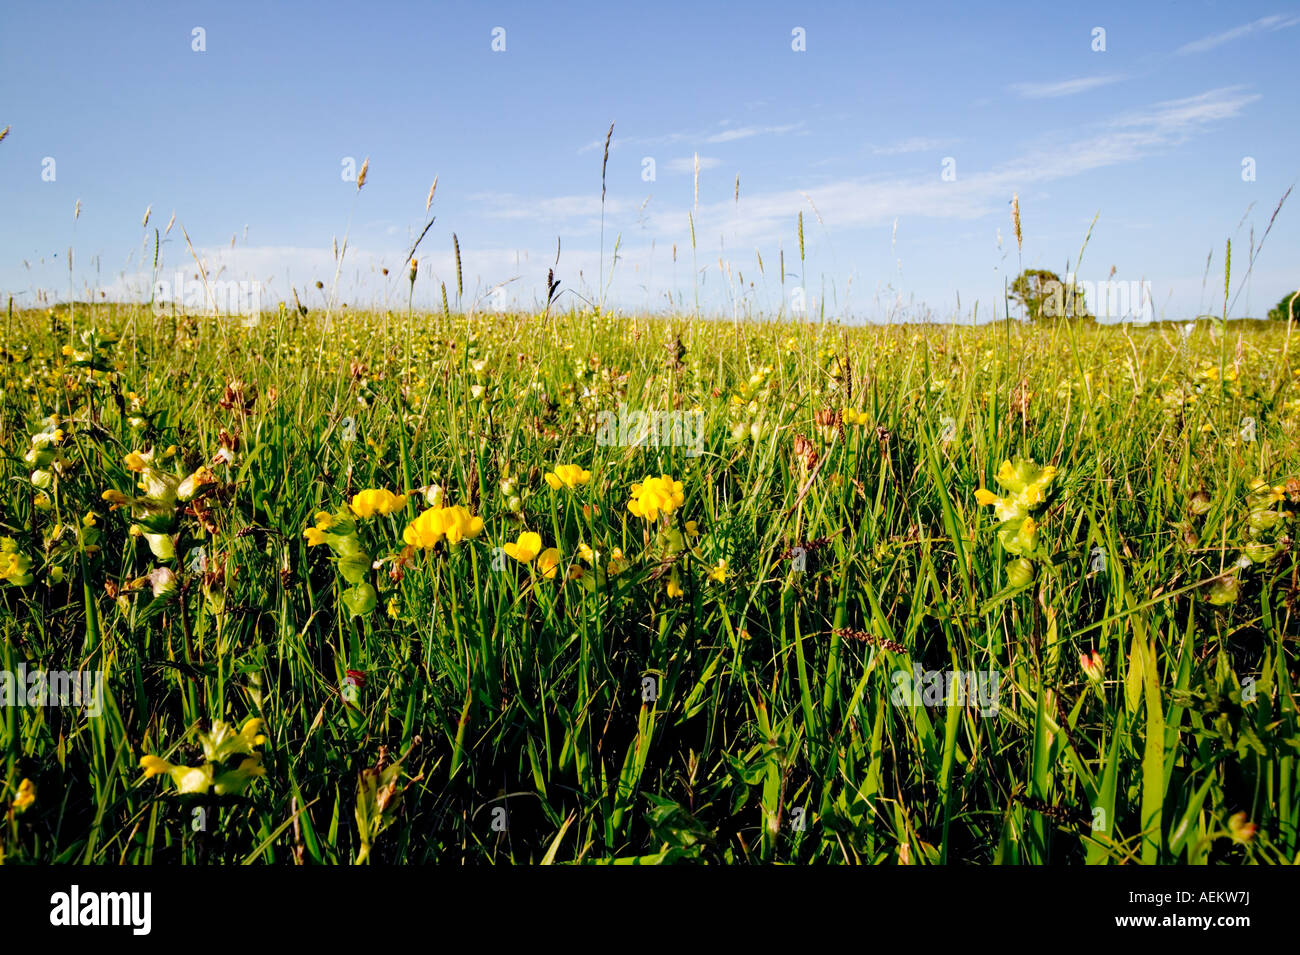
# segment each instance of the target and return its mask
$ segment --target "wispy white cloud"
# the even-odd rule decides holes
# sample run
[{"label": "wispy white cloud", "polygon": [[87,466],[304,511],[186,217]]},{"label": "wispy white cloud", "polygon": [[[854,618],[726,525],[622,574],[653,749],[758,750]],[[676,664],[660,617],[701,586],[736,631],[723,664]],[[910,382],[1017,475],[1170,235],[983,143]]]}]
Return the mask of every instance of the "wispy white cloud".
[{"label": "wispy white cloud", "polygon": [[[484,204],[484,215],[492,218],[505,219],[526,219],[542,221],[599,217],[602,210],[602,203],[599,194],[562,196],[540,199],[520,196],[510,193],[482,192],[469,195],[470,200]],[[617,214],[632,208],[630,203],[607,196],[604,206],[605,214]]]},{"label": "wispy white cloud", "polygon": [[1183,55],[1207,52],[1224,44],[1251,34],[1265,31],[1273,32],[1300,24],[1300,15],[1274,14],[1236,27],[1220,33],[1207,36],[1179,47],[1175,53]]},{"label": "wispy white cloud", "polygon": [[[761,136],[786,134],[802,130],[806,124],[802,122],[778,125],[752,125],[732,128],[726,121],[715,125],[724,128],[711,130],[681,131],[655,136],[619,138],[617,128],[610,148],[634,146],[639,147],[688,144],[694,143],[719,144]],[[604,148],[604,138],[587,143],[579,149],[579,154]]]},{"label": "wispy white cloud", "polygon": [[913,137],[885,145],[871,145],[870,148],[873,155],[887,156],[932,151],[944,148],[956,142],[957,140],[920,137]]},{"label": "wispy white cloud", "polygon": [[802,129],[803,123],[793,123],[795,124],[764,126],[749,126],[723,130],[706,137],[704,141],[710,143],[724,143],[764,135],[782,135]]},{"label": "wispy white cloud", "polygon": [[[695,168],[695,157],[684,157],[671,160],[663,165],[668,171],[676,173],[693,173]],[[723,164],[720,158],[700,156],[698,159],[700,171],[715,168]]]},{"label": "wispy white cloud", "polygon": [[1126,77],[1120,74],[1108,74],[1051,82],[1034,83],[1030,82],[1012,84],[1009,89],[1021,97],[1029,99],[1054,98],[1075,95],[1124,80]]},{"label": "wispy white cloud", "polygon": [[[886,224],[900,216],[963,220],[1001,212],[1013,191],[1077,176],[1092,170],[1140,160],[1175,147],[1204,132],[1214,123],[1234,117],[1260,96],[1239,87],[1228,87],[1181,99],[1161,102],[1096,124],[1064,141],[1058,134],[1030,146],[1018,156],[985,170],[967,171],[958,157],[957,181],[942,181],[937,166],[932,177],[846,179],[800,189],[743,195],[738,206],[729,200],[701,206],[694,218],[699,234],[728,233],[728,244],[766,241],[789,233],[794,215],[805,206],[804,192],[811,195],[831,231]],[[648,224],[651,234],[672,235],[680,233],[686,210],[660,207],[651,214]]]},{"label": "wispy white cloud", "polygon": [[[1136,161],[1177,147],[1215,124],[1238,115],[1260,95],[1236,86],[1210,90],[1192,97],[1160,102],[1074,131],[1066,141],[1058,132],[1026,147],[1019,155],[984,170],[969,170],[958,156],[956,181],[942,181],[937,165],[932,176],[921,178],[850,178],[780,191],[743,193],[738,203],[731,198],[701,205],[693,212],[698,235],[727,235],[728,245],[757,243],[779,238],[790,231],[790,223],[811,195],[831,231],[873,226],[903,216],[968,221],[1002,209],[1014,191],[1076,176],[1093,170]],[[492,193],[473,197],[485,203],[487,216],[562,227],[566,236],[590,233],[600,220],[599,193],[536,199]],[[637,203],[610,195],[605,208],[609,222],[626,224],[636,214],[638,233],[682,242],[688,207],[655,203],[644,209]],[[664,164],[684,172],[693,169],[693,157]]]}]

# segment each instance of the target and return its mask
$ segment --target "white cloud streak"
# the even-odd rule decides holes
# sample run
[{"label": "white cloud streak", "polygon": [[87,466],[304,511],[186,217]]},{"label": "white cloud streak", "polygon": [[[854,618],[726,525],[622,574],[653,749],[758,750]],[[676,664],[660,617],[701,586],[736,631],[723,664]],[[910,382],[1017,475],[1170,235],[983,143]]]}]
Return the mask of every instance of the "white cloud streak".
[{"label": "white cloud streak", "polygon": [[1119,74],[1112,74],[1078,78],[1060,81],[1036,83],[1029,82],[1012,84],[1009,89],[1021,97],[1028,99],[1055,98],[1080,94],[1091,90],[1123,81],[1126,77]]},{"label": "white cloud streak", "polygon": [[1265,31],[1273,32],[1300,24],[1300,15],[1291,15],[1275,14],[1239,26],[1220,33],[1207,36],[1179,47],[1175,52],[1179,55],[1184,55],[1208,52],[1222,45],[1252,34]]}]

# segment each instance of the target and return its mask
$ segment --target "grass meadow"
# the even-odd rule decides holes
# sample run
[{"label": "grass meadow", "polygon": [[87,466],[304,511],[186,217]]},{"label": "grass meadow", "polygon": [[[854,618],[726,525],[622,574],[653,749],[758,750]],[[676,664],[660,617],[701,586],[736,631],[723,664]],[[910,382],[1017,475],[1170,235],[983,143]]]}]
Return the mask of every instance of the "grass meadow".
[{"label": "grass meadow", "polygon": [[1300,501],[1300,369],[1289,324],[1216,320],[1132,327],[1074,321],[848,327],[823,321],[736,321],[556,308],[529,314],[281,309],[251,321],[146,306],[67,304],[27,311],[9,304],[0,359],[0,671],[103,674],[81,705],[48,706],[11,679],[0,718],[0,847],[5,863],[494,863],[1275,864],[1297,860],[1297,505]]}]

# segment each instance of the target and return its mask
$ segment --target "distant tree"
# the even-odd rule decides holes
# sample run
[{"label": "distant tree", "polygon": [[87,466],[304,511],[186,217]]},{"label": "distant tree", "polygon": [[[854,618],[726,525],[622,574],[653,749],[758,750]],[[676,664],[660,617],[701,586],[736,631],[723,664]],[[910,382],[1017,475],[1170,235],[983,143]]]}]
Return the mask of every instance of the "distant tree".
[{"label": "distant tree", "polygon": [[1278,305],[1269,311],[1267,319],[1275,321],[1287,321],[1294,317],[1300,319],[1300,301],[1295,301],[1300,292],[1292,292],[1281,300]]},{"label": "distant tree", "polygon": [[1055,272],[1037,269],[1025,269],[1012,284],[1009,295],[1023,308],[1030,321],[1049,321],[1058,317],[1091,319],[1083,294],[1076,285],[1066,285]]}]

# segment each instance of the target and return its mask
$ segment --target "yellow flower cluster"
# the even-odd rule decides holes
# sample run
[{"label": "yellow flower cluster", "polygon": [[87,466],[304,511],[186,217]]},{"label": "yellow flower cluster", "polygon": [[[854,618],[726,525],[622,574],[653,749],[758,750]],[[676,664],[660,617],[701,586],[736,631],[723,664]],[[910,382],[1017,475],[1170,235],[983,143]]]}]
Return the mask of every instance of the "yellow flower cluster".
[{"label": "yellow flower cluster", "polygon": [[388,515],[399,511],[406,506],[408,498],[407,494],[396,495],[385,489],[376,489],[372,488],[359,491],[353,498],[350,504],[351,511],[358,517],[365,519],[377,515]]},{"label": "yellow flower cluster", "polygon": [[554,471],[546,473],[544,477],[547,484],[554,490],[558,490],[563,487],[572,488],[588,484],[591,478],[591,472],[573,464],[563,464],[556,467]]},{"label": "yellow flower cluster", "polygon": [[1050,465],[1040,468],[1031,460],[1021,459],[1014,464],[1008,460],[1003,462],[996,475],[998,483],[1010,493],[1004,497],[999,497],[985,488],[976,490],[976,501],[983,506],[993,505],[999,524],[998,537],[1005,551],[1017,557],[1006,566],[1007,581],[1014,587],[1027,586],[1034,578],[1034,567],[1029,558],[1043,556],[1039,551],[1038,524],[1031,512],[1041,507],[1046,501],[1050,486],[1057,476],[1057,469]]},{"label": "yellow flower cluster", "polygon": [[303,533],[309,546],[317,546],[327,543],[327,532],[336,524],[333,515],[323,511],[315,515],[315,526],[306,528]]},{"label": "yellow flower cluster", "polygon": [[[563,556],[557,547],[543,548],[543,542],[539,533],[526,531],[519,534],[516,542],[507,542],[501,548],[507,556],[522,563],[528,564],[536,560],[538,569],[546,579],[552,579],[556,574]],[[575,579],[581,576],[581,569],[575,567],[569,571],[569,578]]]},{"label": "yellow flower cluster", "polygon": [[36,788],[30,779],[24,777],[21,781],[15,798],[12,802],[12,808],[16,814],[21,814],[34,804],[36,797]]},{"label": "yellow flower cluster", "polygon": [[1049,487],[1057,473],[1057,469],[1050,465],[1039,469],[1032,461],[1021,460],[1014,465],[1008,460],[1003,462],[996,476],[998,482],[1011,493],[1006,497],[999,497],[985,488],[976,490],[976,501],[983,506],[993,505],[999,521],[1006,522],[1022,518],[1045,501]]},{"label": "yellow flower cluster", "polygon": [[539,533],[533,532],[521,532],[515,542],[508,542],[502,546],[505,554],[513,559],[525,563],[530,563],[542,551],[542,539]]},{"label": "yellow flower cluster", "polygon": [[30,571],[33,559],[18,552],[18,545],[14,539],[5,537],[0,542],[0,582],[14,586],[25,586],[33,583],[34,577]]},{"label": "yellow flower cluster", "polygon": [[[266,736],[262,733],[263,721],[257,718],[249,718],[237,734],[226,722],[218,721],[213,722],[211,732],[199,734],[205,760],[203,766],[193,767],[172,763],[154,755],[144,755],[139,763],[148,778],[166,773],[171,776],[179,793],[207,793],[211,787],[219,795],[239,795],[253,779],[266,775],[261,763],[261,754],[254,749],[266,743]],[[243,757],[237,764],[231,765],[232,757]]]},{"label": "yellow flower cluster", "polygon": [[445,538],[449,544],[457,544],[463,539],[473,539],[482,532],[484,525],[482,518],[471,514],[466,507],[458,506],[436,507],[427,509],[406,527],[403,533],[403,539],[408,546],[423,549],[429,549]]},{"label": "yellow flower cluster", "polygon": [[665,515],[669,515],[684,504],[684,490],[682,482],[673,480],[671,476],[665,474],[659,477],[648,477],[641,483],[632,485],[628,509],[634,516],[641,517],[650,522],[657,520],[661,512]]}]

